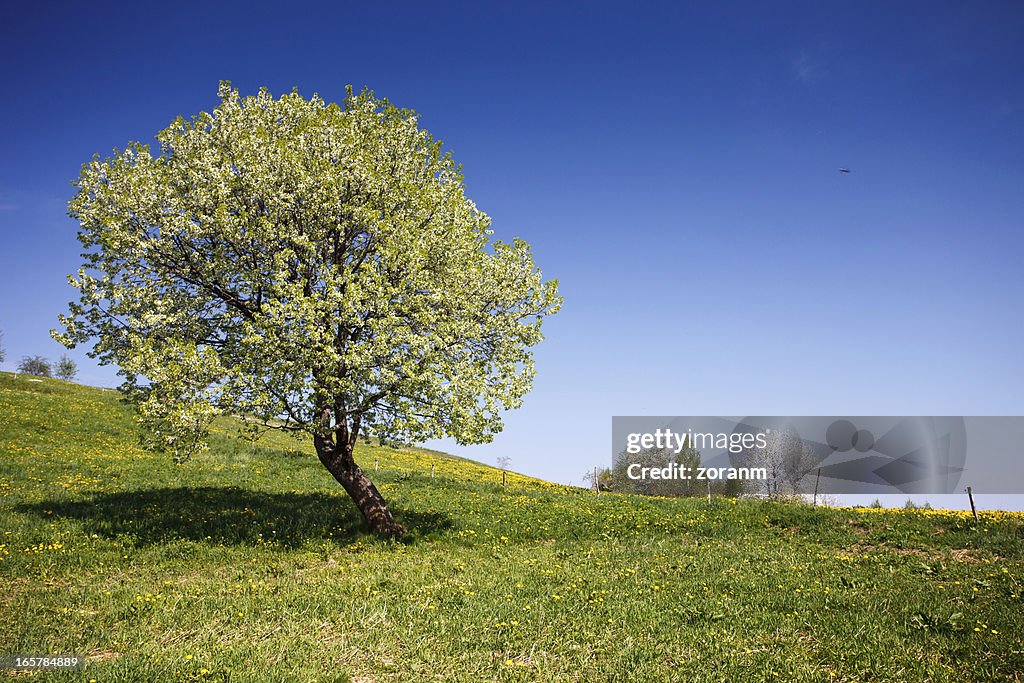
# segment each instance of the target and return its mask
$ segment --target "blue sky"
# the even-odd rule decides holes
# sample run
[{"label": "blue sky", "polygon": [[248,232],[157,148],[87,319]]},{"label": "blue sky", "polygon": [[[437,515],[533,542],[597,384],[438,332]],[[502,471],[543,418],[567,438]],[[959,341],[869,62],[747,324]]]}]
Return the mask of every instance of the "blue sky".
[{"label": "blue sky", "polygon": [[[1024,414],[1021,303],[1024,292],[1024,7],[1017,3],[678,3],[407,3],[322,5],[229,3],[122,6],[104,3],[11,7],[0,47],[4,104],[0,112],[0,324],[10,370],[23,354],[61,355],[47,334],[73,294],[63,278],[79,266],[76,227],[64,211],[81,163],[133,140],[149,141],[175,117],[215,107],[217,81],[228,78],[247,95],[262,87],[340,100],[348,83],[421,112],[421,121],[463,164],[469,196],[492,217],[498,239],[527,238],[544,273],[560,280],[565,309],[546,323],[535,389],[492,445],[449,449],[488,463],[507,455],[519,471],[558,481],[580,481],[583,471],[607,461],[612,415],[933,414]],[[73,351],[86,384],[116,385],[114,371],[96,367],[80,349]]]}]

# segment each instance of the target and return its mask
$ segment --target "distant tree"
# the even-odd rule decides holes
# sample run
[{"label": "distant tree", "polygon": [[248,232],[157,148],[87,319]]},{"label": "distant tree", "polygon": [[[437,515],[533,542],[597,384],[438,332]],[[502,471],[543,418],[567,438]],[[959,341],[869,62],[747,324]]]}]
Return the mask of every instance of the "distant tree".
[{"label": "distant tree", "polygon": [[[703,482],[696,480],[697,470],[701,464],[701,456],[699,451],[691,445],[688,439],[679,452],[664,448],[651,448],[636,454],[630,454],[624,451],[618,454],[611,470],[612,488],[616,491],[658,496],[673,496],[677,497],[706,495],[706,488]],[[678,470],[688,474],[689,478],[656,479],[652,478],[630,478],[629,467],[634,464],[649,468],[663,469],[675,465],[686,470]]]},{"label": "distant tree", "polygon": [[27,356],[23,357],[18,366],[18,372],[30,375],[49,378],[53,377],[53,371],[50,361],[44,357],[37,355],[35,356]]},{"label": "distant tree", "polygon": [[[589,488],[595,489],[601,491],[610,491],[615,490],[614,487],[612,470],[608,467],[587,471],[583,476],[583,480],[587,483]],[[596,472],[596,486],[595,483],[595,470]]]},{"label": "distant tree", "polygon": [[[711,482],[711,490],[714,495],[729,497],[739,497],[746,493],[749,486],[749,482],[745,480],[736,478],[730,479],[722,479]],[[704,483],[705,487],[703,492],[707,492],[707,482],[694,482],[697,483]]]},{"label": "distant tree", "polygon": [[799,493],[800,487],[807,474],[817,466],[811,448],[795,434],[785,430],[771,430],[765,434],[765,448],[754,447],[744,450],[740,457],[742,466],[753,468],[764,468],[768,476],[763,482],[763,493],[771,498]]},{"label": "distant tree", "polygon": [[70,382],[76,377],[78,370],[76,363],[66,355],[62,355],[62,356],[55,366],[54,373],[57,378]]},{"label": "distant tree", "polygon": [[5,358],[5,350],[3,346],[3,334],[0,330],[0,363],[4,362]]},{"label": "distant tree", "polygon": [[499,469],[503,470],[507,470],[510,466],[512,461],[510,457],[506,456],[499,456],[496,461]]},{"label": "distant tree", "polygon": [[359,438],[375,437],[391,443],[411,443],[449,435],[462,444],[489,442],[502,428],[502,412],[520,406],[535,377],[532,347],[542,341],[541,321],[561,305],[555,280],[544,281],[525,241],[494,242],[489,217],[466,196],[460,167],[418,123],[418,116],[370,93],[348,94],[341,105],[292,93],[276,98],[265,90],[245,99],[225,81],[213,112],[178,119],[158,135],[159,152],[137,142],[106,160],[96,159],[83,166],[68,213],[79,222],[86,263],[70,280],[81,295],[54,338],[68,346],[93,341],[90,356],[119,367],[127,396],[137,403],[151,445],[185,459],[204,446],[211,421],[219,414],[246,414],[254,427],[307,433],[322,464],[348,493],[375,534],[394,537],[405,532],[354,457]]}]

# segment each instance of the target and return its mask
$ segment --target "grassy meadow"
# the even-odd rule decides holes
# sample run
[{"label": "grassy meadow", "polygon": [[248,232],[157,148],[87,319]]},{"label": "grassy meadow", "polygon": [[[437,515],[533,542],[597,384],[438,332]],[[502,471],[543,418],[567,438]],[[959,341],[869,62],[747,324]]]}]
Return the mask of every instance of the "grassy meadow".
[{"label": "grassy meadow", "polygon": [[510,474],[506,488],[493,468],[435,452],[364,445],[357,455],[411,533],[399,543],[365,535],[357,511],[305,443],[274,433],[255,444],[238,437],[230,419],[219,423],[209,450],[185,465],[141,449],[130,409],[111,391],[0,374],[0,654],[82,654],[88,667],[78,672],[0,672],[14,680],[183,681],[1013,681],[1024,679],[1024,516],[989,512],[976,524],[969,513],[913,510],[829,509],[752,500],[669,500],[593,493]]}]

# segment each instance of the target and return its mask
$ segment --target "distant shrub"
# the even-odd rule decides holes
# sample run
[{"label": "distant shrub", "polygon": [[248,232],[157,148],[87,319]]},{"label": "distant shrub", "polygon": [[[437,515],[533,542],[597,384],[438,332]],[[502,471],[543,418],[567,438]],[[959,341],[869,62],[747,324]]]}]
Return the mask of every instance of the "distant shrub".
[{"label": "distant shrub", "polygon": [[835,496],[831,495],[819,494],[817,498],[817,505],[820,507],[839,507],[840,505],[839,500]]},{"label": "distant shrub", "polygon": [[58,362],[57,362],[54,373],[57,378],[70,382],[74,379],[78,371],[77,364],[65,355],[63,355]]},{"label": "distant shrub", "polygon": [[609,491],[616,490],[612,472],[609,468],[595,469],[587,472],[583,475],[583,479],[590,489],[595,489],[595,471],[596,473],[596,486],[599,491]]},{"label": "distant shrub", "polygon": [[879,499],[877,497],[870,505],[869,507],[872,508],[879,509],[883,507]]},{"label": "distant shrub", "polygon": [[797,493],[779,493],[770,497],[773,500],[791,505],[810,505],[810,501],[807,496]]},{"label": "distant shrub", "polygon": [[53,370],[50,362],[47,358],[37,355],[35,356],[27,356],[23,357],[18,366],[18,372],[21,373],[35,376],[53,378]]}]

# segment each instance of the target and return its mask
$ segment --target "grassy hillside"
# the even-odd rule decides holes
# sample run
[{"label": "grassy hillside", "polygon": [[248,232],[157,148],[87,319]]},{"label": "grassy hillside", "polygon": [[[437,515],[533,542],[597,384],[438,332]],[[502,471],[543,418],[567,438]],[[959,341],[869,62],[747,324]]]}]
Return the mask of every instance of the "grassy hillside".
[{"label": "grassy hillside", "polygon": [[277,434],[255,445],[234,437],[231,422],[220,424],[210,451],[184,466],[140,449],[130,413],[114,392],[0,374],[0,625],[0,653],[85,654],[86,673],[14,674],[19,680],[174,681],[924,681],[1020,680],[1024,675],[1024,518],[1009,513],[984,513],[980,525],[961,512],[812,509],[758,501],[680,501],[601,495],[513,475],[504,489],[498,472],[477,463],[429,452],[365,446],[358,454],[386,496],[411,534],[404,542],[383,542],[364,535],[355,509],[305,444]]}]

